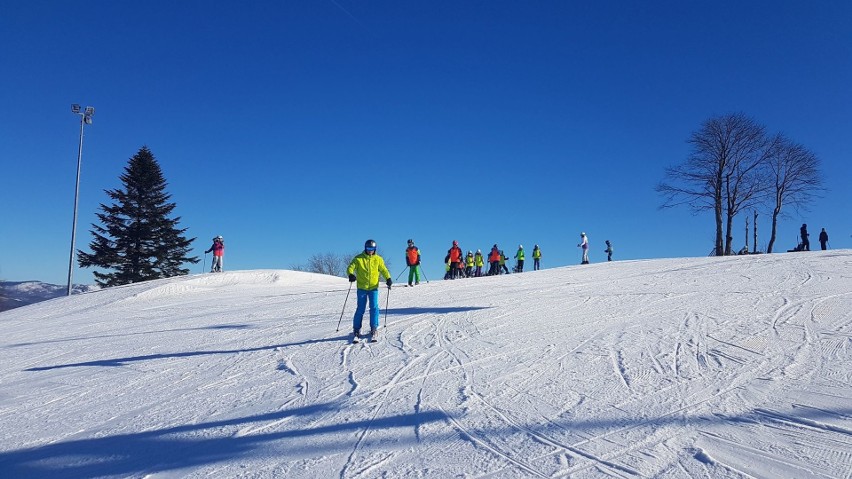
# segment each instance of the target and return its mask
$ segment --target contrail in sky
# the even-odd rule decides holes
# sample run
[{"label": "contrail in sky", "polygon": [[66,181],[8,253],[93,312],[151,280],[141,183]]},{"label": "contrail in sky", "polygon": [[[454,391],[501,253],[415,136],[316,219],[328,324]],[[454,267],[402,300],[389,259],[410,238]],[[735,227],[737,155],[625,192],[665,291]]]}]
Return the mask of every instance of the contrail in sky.
[{"label": "contrail in sky", "polygon": [[334,4],[336,6],[357,23],[363,28],[368,31],[370,31],[370,29],[359,20],[341,5],[335,0],[330,0],[330,2]]}]

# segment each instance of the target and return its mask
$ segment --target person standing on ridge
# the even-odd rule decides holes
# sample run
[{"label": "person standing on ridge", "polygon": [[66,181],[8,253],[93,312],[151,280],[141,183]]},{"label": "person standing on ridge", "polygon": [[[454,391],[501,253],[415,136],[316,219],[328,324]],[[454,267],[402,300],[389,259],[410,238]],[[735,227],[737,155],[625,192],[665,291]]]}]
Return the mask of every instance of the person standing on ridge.
[{"label": "person standing on ridge", "polygon": [[463,258],[463,253],[456,240],[453,240],[452,247],[448,250],[448,254],[450,263],[450,275],[451,279],[456,279],[459,275],[459,265]]},{"label": "person standing on ridge", "polygon": [[585,232],[581,232],[581,243],[576,246],[583,248],[582,249],[583,253],[582,260],[581,264],[589,264],[588,254],[589,248],[588,239]]},{"label": "person standing on ridge", "polygon": [[819,241],[821,246],[821,250],[823,250],[823,251],[827,249],[828,235],[824,228],[822,228],[822,229],[819,236]]},{"label": "person standing on ridge", "polygon": [[508,274],[510,273],[506,265],[506,262],[508,259],[503,250],[500,250],[499,255],[499,274]]},{"label": "person standing on ridge", "polygon": [[490,269],[488,275],[495,275],[499,274],[499,270],[500,252],[498,248],[497,244],[494,244],[489,255],[488,260],[490,264]]},{"label": "person standing on ridge", "polygon": [[607,261],[612,261],[612,259],[613,249],[610,241],[606,239],[605,243],[607,247],[605,250],[608,256],[607,257]]},{"label": "person standing on ridge", "polygon": [[809,244],[809,235],[807,231],[807,225],[804,223],[800,229],[801,242],[803,251],[810,251]]},{"label": "person standing on ridge", "polygon": [[421,258],[419,249],[415,245],[413,239],[408,239],[408,246],[406,250],[406,263],[409,268],[408,286],[418,285],[420,281],[420,268]]},{"label": "person standing on ridge", "polygon": [[482,277],[482,268],[484,265],[484,259],[480,249],[478,249],[474,256],[475,273],[474,274],[475,277]]},{"label": "person standing on ridge", "polygon": [[517,264],[516,268],[518,273],[523,272],[523,269],[525,257],[525,253],[523,247],[523,245],[519,245],[515,257]]},{"label": "person standing on ridge", "polygon": [[468,251],[467,255],[465,259],[465,276],[469,278],[473,276],[473,271],[475,259],[472,251]]},{"label": "person standing on ridge", "polygon": [[213,238],[213,243],[209,249],[205,251],[205,254],[213,252],[213,258],[211,264],[211,272],[223,272],[223,266],[224,244],[223,237],[220,235]]},{"label": "person standing on ridge", "polygon": [[532,255],[534,262],[534,271],[540,270],[541,251],[537,243],[534,247]]},{"label": "person standing on ridge", "polygon": [[353,319],[353,342],[359,341],[363,317],[368,300],[370,307],[370,341],[374,343],[377,339],[377,333],[380,313],[378,288],[380,275],[386,279],[385,283],[390,291],[392,284],[391,275],[382,257],[377,254],[377,246],[375,240],[366,240],[363,253],[354,257],[347,268],[349,282],[357,282],[357,307]]}]

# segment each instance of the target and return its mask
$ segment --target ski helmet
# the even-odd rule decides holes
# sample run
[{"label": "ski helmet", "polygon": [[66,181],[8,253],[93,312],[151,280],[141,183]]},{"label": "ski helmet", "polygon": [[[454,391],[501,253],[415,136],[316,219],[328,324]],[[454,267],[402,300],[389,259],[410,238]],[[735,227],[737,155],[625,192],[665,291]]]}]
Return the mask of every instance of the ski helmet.
[{"label": "ski helmet", "polygon": [[586,233],[585,232],[581,232],[581,236],[586,236]]},{"label": "ski helmet", "polygon": [[365,251],[376,251],[377,246],[375,241],[371,239],[365,242]]},{"label": "ski helmet", "polygon": [[480,253],[481,255],[481,250],[479,249],[477,249],[477,253]]},{"label": "ski helmet", "polygon": [[521,244],[519,244],[519,249],[523,249],[523,245]]},{"label": "ski helmet", "polygon": [[452,244],[454,245],[452,246],[457,246],[458,244],[459,243],[455,240],[453,240]]},{"label": "ski helmet", "polygon": [[413,239],[408,239],[407,242],[409,245],[413,245],[414,243]]}]

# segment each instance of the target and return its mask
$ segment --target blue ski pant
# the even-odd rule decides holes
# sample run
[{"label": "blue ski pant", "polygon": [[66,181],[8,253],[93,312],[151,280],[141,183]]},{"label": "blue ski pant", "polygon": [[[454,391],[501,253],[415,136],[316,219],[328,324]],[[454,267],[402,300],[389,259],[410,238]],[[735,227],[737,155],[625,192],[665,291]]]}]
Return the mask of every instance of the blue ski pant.
[{"label": "blue ski pant", "polygon": [[380,314],[379,305],[379,294],[378,289],[370,290],[357,289],[357,306],[353,320],[353,329],[359,332],[362,326],[362,322],[368,300],[370,305],[370,326],[371,330],[377,330],[379,326],[379,318]]}]

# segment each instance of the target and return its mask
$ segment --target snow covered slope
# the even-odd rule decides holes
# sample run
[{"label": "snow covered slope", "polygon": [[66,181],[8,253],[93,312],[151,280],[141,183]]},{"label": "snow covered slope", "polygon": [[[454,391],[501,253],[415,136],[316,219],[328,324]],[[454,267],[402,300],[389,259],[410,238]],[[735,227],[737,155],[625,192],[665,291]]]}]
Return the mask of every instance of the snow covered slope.
[{"label": "snow covered slope", "polygon": [[0,314],[0,477],[441,477],[847,477],[852,467],[852,250],[824,252],[603,263],[484,278],[437,282],[380,292],[389,307],[379,343],[347,345],[356,294],[350,294],[340,331],[335,331],[349,286],[345,279],[287,271],[245,271],[191,276],[127,286],[51,300]]}]

